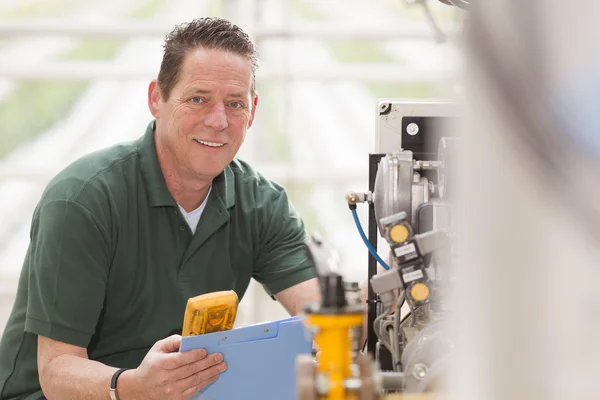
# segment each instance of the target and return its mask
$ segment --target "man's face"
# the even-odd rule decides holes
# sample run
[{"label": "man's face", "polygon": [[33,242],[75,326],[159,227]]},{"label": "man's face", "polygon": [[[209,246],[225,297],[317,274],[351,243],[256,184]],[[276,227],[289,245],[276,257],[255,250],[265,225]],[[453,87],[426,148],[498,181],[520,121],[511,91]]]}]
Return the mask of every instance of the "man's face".
[{"label": "man's face", "polygon": [[150,109],[157,121],[157,143],[162,152],[169,152],[169,159],[175,163],[171,166],[183,177],[211,179],[220,174],[233,159],[244,140],[247,128],[251,127],[258,98],[251,93],[253,78],[250,61],[242,56],[220,50],[208,50],[200,48],[188,52],[183,61],[178,80],[167,99],[163,98],[155,81],[150,85],[149,96]]}]

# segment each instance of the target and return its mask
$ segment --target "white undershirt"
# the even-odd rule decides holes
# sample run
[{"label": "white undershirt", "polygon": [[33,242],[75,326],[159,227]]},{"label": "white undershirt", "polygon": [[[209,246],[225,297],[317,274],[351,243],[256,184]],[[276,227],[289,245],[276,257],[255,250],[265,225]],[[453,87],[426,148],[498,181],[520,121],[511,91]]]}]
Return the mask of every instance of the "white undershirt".
[{"label": "white undershirt", "polygon": [[212,187],[211,186],[205,199],[201,205],[197,209],[193,210],[188,213],[182,206],[178,204],[178,205],[183,217],[184,217],[192,232],[195,233],[198,223],[207,203]]}]

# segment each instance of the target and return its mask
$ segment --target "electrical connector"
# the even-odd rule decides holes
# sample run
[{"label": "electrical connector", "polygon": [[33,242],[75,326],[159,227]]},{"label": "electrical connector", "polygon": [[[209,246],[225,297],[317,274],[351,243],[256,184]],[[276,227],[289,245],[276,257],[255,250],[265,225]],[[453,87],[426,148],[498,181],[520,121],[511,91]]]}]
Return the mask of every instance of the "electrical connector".
[{"label": "electrical connector", "polygon": [[373,276],[370,281],[373,291],[378,294],[385,308],[387,308],[391,306],[395,300],[393,291],[397,289],[403,288],[402,282],[397,270],[394,268],[374,276]]}]

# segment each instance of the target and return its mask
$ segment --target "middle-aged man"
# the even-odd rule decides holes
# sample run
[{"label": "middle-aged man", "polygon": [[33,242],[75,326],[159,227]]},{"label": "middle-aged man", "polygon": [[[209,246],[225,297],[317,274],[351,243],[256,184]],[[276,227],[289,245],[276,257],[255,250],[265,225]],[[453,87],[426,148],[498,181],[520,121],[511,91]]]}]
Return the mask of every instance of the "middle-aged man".
[{"label": "middle-aged man", "polygon": [[167,36],[158,79],[149,83],[147,104],[154,119],[139,140],[105,149],[83,157],[58,174],[48,185],[35,211],[30,232],[31,241],[22,270],[16,301],[0,344],[0,399],[108,399],[112,377],[117,378],[116,393],[121,399],[188,399],[215,379],[227,367],[221,356],[200,350],[179,354],[180,336],[172,334],[181,329],[187,299],[204,293],[233,289],[241,299],[253,277],[292,314],[300,312],[302,305],[320,298],[315,270],[306,253],[304,226],[281,187],[258,174],[247,164],[234,158],[254,118],[258,100],[255,89],[256,51],[248,36],[230,22],[220,19],[201,19],[179,26]]}]

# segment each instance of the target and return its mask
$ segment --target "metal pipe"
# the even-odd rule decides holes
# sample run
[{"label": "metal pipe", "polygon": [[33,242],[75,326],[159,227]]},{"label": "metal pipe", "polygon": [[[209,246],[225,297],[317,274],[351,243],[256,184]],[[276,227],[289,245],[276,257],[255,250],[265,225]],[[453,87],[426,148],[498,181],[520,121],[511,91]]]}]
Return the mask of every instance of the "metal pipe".
[{"label": "metal pipe", "polygon": [[384,390],[401,391],[404,389],[405,381],[405,374],[400,372],[380,372],[381,375],[383,388]]},{"label": "metal pipe", "polygon": [[[403,390],[405,385],[405,374],[400,372],[389,372],[379,372],[382,384],[382,388],[385,390],[395,391],[397,392]],[[350,378],[345,380],[344,381],[344,389],[352,391],[357,391],[362,387],[360,378]]]}]

